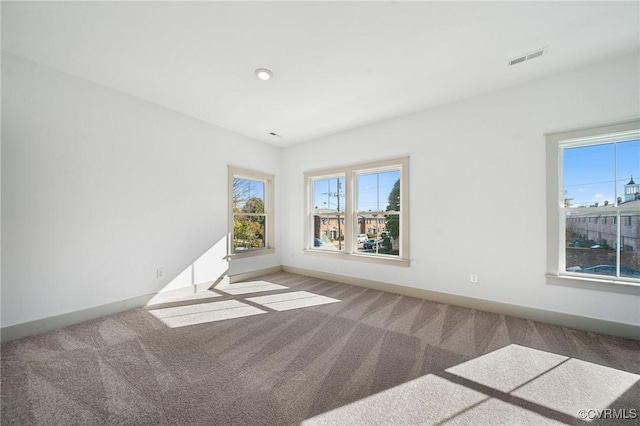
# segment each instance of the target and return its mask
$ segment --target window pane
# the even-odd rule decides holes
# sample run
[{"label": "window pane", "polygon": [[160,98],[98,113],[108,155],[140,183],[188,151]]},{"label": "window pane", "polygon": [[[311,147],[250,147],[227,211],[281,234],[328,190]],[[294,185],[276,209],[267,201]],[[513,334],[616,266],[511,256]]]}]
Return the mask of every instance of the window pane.
[{"label": "window pane", "polygon": [[613,205],[616,199],[615,177],[614,144],[602,144],[598,145],[584,146],[564,149],[563,154],[564,160],[563,175],[565,207],[600,207],[606,205]]},{"label": "window pane", "polygon": [[240,251],[261,248],[265,248],[265,227],[266,217],[262,215],[258,216],[250,216],[239,214],[235,214],[234,219],[233,246],[234,251]]},{"label": "window pane", "polygon": [[620,277],[626,277],[640,279],[640,257],[639,252],[640,222],[640,140],[621,142],[617,144],[617,166],[619,194],[619,203],[624,207],[633,206],[638,212],[626,213],[621,216],[620,237]]},{"label": "window pane", "polygon": [[315,249],[331,251],[340,251],[344,250],[344,234],[345,230],[344,219],[344,215],[340,214],[321,213],[313,215],[313,231],[314,241],[313,246]]},{"label": "window pane", "polygon": [[617,175],[618,179],[617,183],[618,195],[618,203],[637,202],[640,210],[640,140],[621,142],[617,144]]},{"label": "window pane", "polygon": [[616,276],[616,263],[617,227],[615,215],[598,215],[582,217],[574,213],[566,215],[566,271],[584,273]]},{"label": "window pane", "polygon": [[394,170],[385,172],[361,174],[357,176],[357,210],[360,212],[378,212],[390,210],[396,211],[400,211],[400,170]]},{"label": "window pane", "polygon": [[264,204],[265,196],[265,182],[241,178],[240,178],[233,178],[233,211],[237,213],[239,212],[248,213],[265,213],[265,208]]},{"label": "window pane", "polygon": [[358,253],[391,255],[399,255],[399,226],[400,218],[398,214],[400,210],[400,169],[382,172],[358,174],[357,179],[357,226],[360,236],[357,240],[357,249]]},{"label": "window pane", "polygon": [[[566,215],[566,246],[572,248],[590,249],[584,253],[592,253],[590,250],[594,249],[613,250],[613,262],[615,265],[615,248],[617,244],[617,222],[615,214],[607,215],[596,215],[584,217],[577,215],[573,212]],[[576,266],[570,264],[568,256],[567,259],[567,266]],[[578,264],[585,264],[585,262],[581,262]]]},{"label": "window pane", "polygon": [[623,225],[620,228],[621,237],[620,244],[620,277],[626,277],[640,279],[640,255],[639,251],[640,237],[640,213],[635,213],[622,216],[622,221]]},{"label": "window pane", "polygon": [[344,212],[345,208],[345,177],[337,177],[331,178],[314,180],[313,187],[314,210],[318,212]]},{"label": "window pane", "polygon": [[[597,215],[582,217],[573,212],[566,215],[566,270],[572,272],[586,273],[611,276],[616,276],[617,258],[616,248],[618,243],[617,238],[617,224],[616,215]],[[621,272],[630,266],[629,262],[633,261],[632,256],[628,256],[625,261],[621,256]]]},{"label": "window pane", "polygon": [[369,238],[380,237],[382,233],[386,233],[386,222],[384,213],[357,213],[357,234],[361,235],[365,235]]},{"label": "window pane", "polygon": [[[359,215],[358,224],[360,231],[363,225],[366,232],[360,233],[357,238],[357,251],[360,253],[375,254],[392,255],[399,256],[400,246],[400,240],[399,231],[394,237],[390,230],[394,229],[399,230],[400,220],[400,216],[396,214],[377,215],[369,219],[369,214],[365,214]],[[371,223],[367,223],[370,219]]]},{"label": "window pane", "polygon": [[[640,279],[640,212],[622,216],[622,224],[620,228],[621,237],[620,246],[620,277],[626,277]],[[634,201],[636,202],[640,204],[640,201]]]},{"label": "window pane", "polygon": [[313,199],[314,203],[313,226],[313,247],[318,250],[337,251],[343,251],[345,247],[344,241],[345,229],[344,217],[345,203],[345,178],[339,176],[330,178],[313,180]]}]

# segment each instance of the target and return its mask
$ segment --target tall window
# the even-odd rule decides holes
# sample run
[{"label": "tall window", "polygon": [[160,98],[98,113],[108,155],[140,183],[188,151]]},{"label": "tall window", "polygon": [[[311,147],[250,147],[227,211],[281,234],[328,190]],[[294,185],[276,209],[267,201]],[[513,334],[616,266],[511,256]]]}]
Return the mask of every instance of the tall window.
[{"label": "tall window", "polygon": [[344,243],[345,227],[343,221],[345,213],[345,179],[344,174],[335,174],[337,175],[320,177],[312,180],[314,199],[311,218],[314,238],[313,243],[313,247],[318,250],[337,251],[344,251]]},{"label": "tall window", "polygon": [[640,197],[635,196],[638,186],[632,176],[640,176],[640,122],[636,121],[578,131],[547,135],[548,176],[549,182],[548,239],[549,243],[548,264],[548,273],[560,276],[603,279],[621,282],[640,282],[640,226],[620,226],[629,218],[637,218],[640,214]]},{"label": "tall window", "polygon": [[308,200],[305,243],[307,253],[330,253],[354,259],[394,264],[408,265],[409,256],[408,251],[408,158],[356,165],[305,174],[305,186]]},{"label": "tall window", "polygon": [[[391,166],[390,169],[379,169],[355,171],[356,195],[356,214],[358,218],[364,218],[371,219],[375,226],[369,228],[367,237],[371,237],[367,242],[357,243],[357,251],[362,254],[400,256],[400,245],[401,237],[400,233],[401,211],[400,205],[401,197],[400,180],[402,168],[398,166]],[[359,229],[356,233],[365,233],[364,229]]]},{"label": "tall window", "polygon": [[259,254],[273,251],[273,197],[273,176],[247,170],[229,167],[230,195],[230,254],[234,255],[251,254]]}]

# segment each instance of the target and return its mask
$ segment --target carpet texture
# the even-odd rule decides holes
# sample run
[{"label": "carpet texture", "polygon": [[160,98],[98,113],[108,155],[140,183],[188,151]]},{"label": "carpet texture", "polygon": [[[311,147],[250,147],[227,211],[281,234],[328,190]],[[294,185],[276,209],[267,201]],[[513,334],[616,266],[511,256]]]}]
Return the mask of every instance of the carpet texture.
[{"label": "carpet texture", "polygon": [[173,302],[136,309],[1,345],[1,420],[3,425],[101,425],[124,424],[152,425],[429,424],[507,425],[532,424],[640,424],[640,342],[504,316],[287,273],[278,273]]}]

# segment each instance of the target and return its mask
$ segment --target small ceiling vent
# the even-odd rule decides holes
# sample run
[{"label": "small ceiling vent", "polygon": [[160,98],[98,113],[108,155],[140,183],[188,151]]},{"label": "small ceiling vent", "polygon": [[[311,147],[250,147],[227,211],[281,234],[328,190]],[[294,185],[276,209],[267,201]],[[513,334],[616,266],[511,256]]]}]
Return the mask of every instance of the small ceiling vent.
[{"label": "small ceiling vent", "polygon": [[521,55],[513,58],[509,60],[508,65],[508,66],[512,66],[526,61],[540,57],[546,52],[547,48],[543,48],[523,55]]},{"label": "small ceiling vent", "polygon": [[527,58],[526,56],[522,56],[510,60],[509,62],[509,66],[512,66],[519,63],[523,62],[527,60]]}]

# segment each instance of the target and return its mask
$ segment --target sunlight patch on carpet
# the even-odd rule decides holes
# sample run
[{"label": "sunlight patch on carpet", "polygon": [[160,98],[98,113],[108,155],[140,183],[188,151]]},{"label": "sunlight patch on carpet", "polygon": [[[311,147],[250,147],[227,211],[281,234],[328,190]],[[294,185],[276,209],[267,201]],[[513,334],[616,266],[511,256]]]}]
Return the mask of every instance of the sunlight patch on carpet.
[{"label": "sunlight patch on carpet", "polygon": [[580,410],[603,410],[609,407],[628,390],[640,380],[640,375],[548,352],[512,344],[490,353],[450,368],[446,372],[489,387],[536,404],[579,419],[591,421],[580,417]]},{"label": "sunlight patch on carpet", "polygon": [[245,299],[251,302],[258,304],[277,311],[284,311],[288,310],[321,305],[340,302],[340,300],[304,291],[298,291],[265,296],[252,297]]},{"label": "sunlight patch on carpet", "polygon": [[508,393],[522,385],[566,361],[568,357],[513,344],[490,353],[457,365],[446,370],[448,372],[498,390]]},{"label": "sunlight patch on carpet", "polygon": [[220,291],[233,295],[237,295],[260,292],[268,291],[281,290],[288,289],[288,287],[281,285],[272,283],[265,281],[249,281],[251,282],[246,282],[230,284],[224,285],[225,286],[220,285],[214,288]]},{"label": "sunlight patch on carpet", "polygon": [[254,315],[268,313],[260,309],[235,300],[226,301],[214,302],[183,306],[151,310],[149,312],[164,323],[171,328],[180,327],[217,321],[243,317]]},{"label": "sunlight patch on carpet", "polygon": [[[426,375],[308,419],[301,423],[306,426],[331,425],[346,423],[359,425],[380,424],[390,425],[400,424],[460,425],[479,424],[493,424],[499,419],[511,419],[509,424],[530,425],[560,425],[565,415],[588,422],[594,419],[581,414],[588,410],[613,411],[609,408],[628,390],[640,380],[639,375],[553,353],[512,344],[487,354],[449,368],[445,371],[462,379],[489,387],[502,394],[502,398],[497,398],[486,391],[433,374]],[[512,397],[530,402],[532,406],[524,408],[521,403],[508,401]],[[627,415],[635,415],[630,409],[636,407],[627,407]]]},{"label": "sunlight patch on carpet", "polygon": [[303,421],[304,426],[351,424],[367,425],[372,424],[398,425],[403,424],[435,424],[443,421],[490,398],[484,394],[434,375],[426,375],[416,379]]},{"label": "sunlight patch on carpet", "polygon": [[[571,359],[565,363],[513,392],[511,394],[543,406],[574,416],[578,411],[583,409],[602,410],[611,405],[640,379],[639,375],[576,359]],[[638,407],[626,407],[629,409]]]}]

